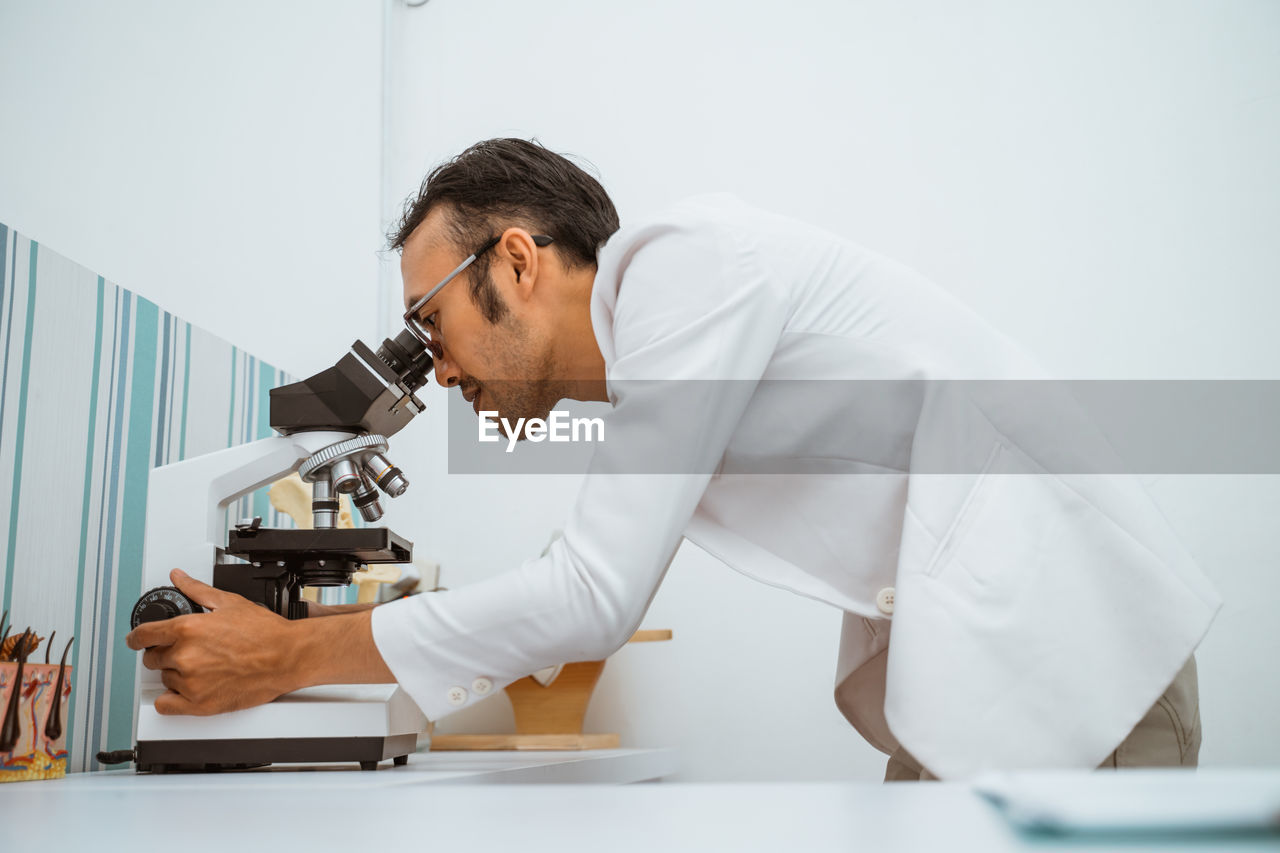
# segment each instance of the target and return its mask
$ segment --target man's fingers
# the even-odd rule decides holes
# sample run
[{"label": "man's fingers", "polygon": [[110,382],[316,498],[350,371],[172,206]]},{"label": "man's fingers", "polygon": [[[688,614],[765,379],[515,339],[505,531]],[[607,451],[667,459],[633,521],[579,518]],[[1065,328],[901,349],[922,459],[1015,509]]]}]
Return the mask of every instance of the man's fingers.
[{"label": "man's fingers", "polygon": [[153,670],[178,670],[174,658],[171,646],[155,646],[144,650],[142,661],[145,668]]},{"label": "man's fingers", "polygon": [[126,644],[129,648],[136,651],[156,646],[167,646],[172,644],[176,638],[174,624],[174,620],[160,620],[141,624],[130,632],[125,638]]},{"label": "man's fingers", "polygon": [[185,678],[175,670],[165,669],[160,672],[162,684],[169,690],[180,695],[185,694],[186,683]]},{"label": "man's fingers", "polygon": [[155,710],[162,715],[196,714],[200,713],[196,705],[178,693],[171,690],[155,698]]},{"label": "man's fingers", "polygon": [[206,609],[213,610],[225,605],[237,597],[230,593],[220,590],[193,578],[180,569],[173,569],[170,574],[170,580],[182,593]]}]

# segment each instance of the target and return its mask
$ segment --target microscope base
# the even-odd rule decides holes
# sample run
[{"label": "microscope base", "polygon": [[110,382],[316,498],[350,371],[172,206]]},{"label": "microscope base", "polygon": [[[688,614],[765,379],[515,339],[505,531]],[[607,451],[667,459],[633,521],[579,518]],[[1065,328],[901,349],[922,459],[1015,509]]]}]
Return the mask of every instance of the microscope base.
[{"label": "microscope base", "polygon": [[393,685],[336,685],[298,690],[262,706],[206,717],[158,715],[153,700],[163,689],[144,689],[140,706],[135,762],[139,772],[196,771],[242,769],[276,763],[335,763],[358,762],[363,769],[375,769],[378,762],[390,758],[402,765],[417,748],[418,735],[426,729],[426,718],[402,689]]},{"label": "microscope base", "polygon": [[163,741],[139,741],[136,750],[136,771],[158,773],[184,771],[202,772],[249,769],[276,763],[359,763],[363,769],[374,769],[381,760],[393,759],[396,765],[405,764],[409,755],[417,750],[417,734],[404,734],[388,737],[356,737]]}]

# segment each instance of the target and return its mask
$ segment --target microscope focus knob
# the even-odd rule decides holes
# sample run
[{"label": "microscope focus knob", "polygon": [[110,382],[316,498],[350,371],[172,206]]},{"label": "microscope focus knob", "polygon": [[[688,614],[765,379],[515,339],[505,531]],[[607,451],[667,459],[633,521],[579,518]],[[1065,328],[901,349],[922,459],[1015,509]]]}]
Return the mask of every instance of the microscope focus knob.
[{"label": "microscope focus knob", "polygon": [[148,591],[137,602],[132,611],[130,620],[131,628],[136,628],[143,623],[163,620],[193,613],[203,612],[203,608],[194,602],[173,586],[161,586]]}]

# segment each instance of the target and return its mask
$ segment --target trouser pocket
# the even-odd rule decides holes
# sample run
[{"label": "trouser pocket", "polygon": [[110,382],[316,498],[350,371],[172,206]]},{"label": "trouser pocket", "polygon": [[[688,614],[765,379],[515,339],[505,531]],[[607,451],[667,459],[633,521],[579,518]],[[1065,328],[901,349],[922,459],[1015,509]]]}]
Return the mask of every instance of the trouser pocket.
[{"label": "trouser pocket", "polygon": [[1201,738],[1196,661],[1193,655],[1184,666],[1167,689],[1127,737],[1099,767],[1105,768],[1126,767],[1197,766]]}]

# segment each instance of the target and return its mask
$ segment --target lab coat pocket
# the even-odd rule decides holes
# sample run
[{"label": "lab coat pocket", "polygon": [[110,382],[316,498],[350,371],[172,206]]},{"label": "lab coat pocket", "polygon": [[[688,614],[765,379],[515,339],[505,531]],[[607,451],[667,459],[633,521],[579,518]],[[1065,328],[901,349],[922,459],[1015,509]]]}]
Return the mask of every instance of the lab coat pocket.
[{"label": "lab coat pocket", "polygon": [[997,442],[991,449],[976,480],[940,541],[924,570],[924,575],[935,576],[950,561],[956,546],[963,541],[973,520],[980,514],[987,495],[989,476],[1003,451],[1003,445]]},{"label": "lab coat pocket", "polygon": [[1044,542],[1069,517],[1085,509],[1057,476],[1045,472],[1013,446],[998,442],[993,449],[978,480],[962,506],[949,533],[939,547],[927,573],[948,584],[965,587],[985,597],[1011,597],[1043,570]]}]

